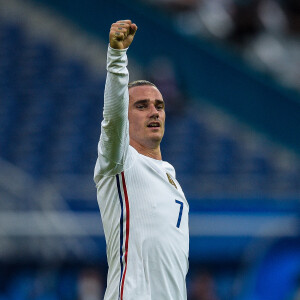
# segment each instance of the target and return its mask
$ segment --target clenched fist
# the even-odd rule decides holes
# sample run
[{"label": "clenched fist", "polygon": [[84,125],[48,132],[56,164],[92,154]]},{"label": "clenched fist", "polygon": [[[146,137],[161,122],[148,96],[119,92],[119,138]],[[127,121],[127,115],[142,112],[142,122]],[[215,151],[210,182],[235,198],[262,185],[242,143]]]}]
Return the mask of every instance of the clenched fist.
[{"label": "clenched fist", "polygon": [[115,49],[124,49],[129,47],[133,40],[135,34],[137,30],[137,28],[136,24],[132,23],[131,20],[122,20],[120,21],[115,22],[117,23],[113,23],[111,27],[109,36],[110,46]]}]

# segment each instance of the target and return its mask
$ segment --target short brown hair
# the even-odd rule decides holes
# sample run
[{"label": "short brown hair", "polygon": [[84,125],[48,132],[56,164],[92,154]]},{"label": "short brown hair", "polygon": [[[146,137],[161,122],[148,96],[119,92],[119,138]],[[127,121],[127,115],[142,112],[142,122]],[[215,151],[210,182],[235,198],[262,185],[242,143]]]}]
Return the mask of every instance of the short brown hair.
[{"label": "short brown hair", "polygon": [[156,88],[157,88],[156,85],[146,80],[135,80],[137,81],[130,82],[128,85],[128,89],[129,89],[133,87],[140,86],[149,85],[147,86],[152,86]]}]

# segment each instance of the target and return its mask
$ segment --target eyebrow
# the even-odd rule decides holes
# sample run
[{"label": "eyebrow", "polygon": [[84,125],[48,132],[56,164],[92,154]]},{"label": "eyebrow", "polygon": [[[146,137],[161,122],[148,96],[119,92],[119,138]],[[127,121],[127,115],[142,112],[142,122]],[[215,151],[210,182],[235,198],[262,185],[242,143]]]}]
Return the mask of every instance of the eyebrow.
[{"label": "eyebrow", "polygon": [[[139,104],[145,104],[150,102],[150,100],[148,99],[143,99],[139,100],[138,99],[135,103],[134,101],[134,105]],[[156,99],[155,102],[155,104],[164,104],[164,101],[162,100]]]}]

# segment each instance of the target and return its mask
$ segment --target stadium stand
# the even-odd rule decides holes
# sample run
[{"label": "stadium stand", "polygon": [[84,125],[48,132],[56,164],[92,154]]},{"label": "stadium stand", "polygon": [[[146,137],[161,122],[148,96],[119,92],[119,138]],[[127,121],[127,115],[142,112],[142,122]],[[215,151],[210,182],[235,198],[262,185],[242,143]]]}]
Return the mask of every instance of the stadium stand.
[{"label": "stadium stand", "polygon": [[[67,174],[90,175],[93,169],[96,156],[95,149],[99,135],[99,124],[103,103],[104,77],[95,77],[87,71],[83,62],[61,57],[50,42],[28,38],[19,24],[1,23],[1,43],[2,47],[1,60],[2,85],[1,92],[1,141],[0,150],[1,157],[18,166],[35,177],[44,178],[54,178],[58,175]],[[235,128],[240,126],[232,121],[227,125],[220,114],[217,116],[212,109],[207,109],[205,104],[196,108],[194,104],[188,101],[189,108],[180,115],[180,123],[176,114],[168,116],[166,136],[163,148],[164,154],[175,166],[179,177],[186,185],[190,183],[187,189],[188,196],[195,197],[201,195],[208,196],[217,192],[224,195],[250,195],[257,191],[267,196],[273,193],[276,186],[278,195],[292,196],[299,193],[298,179],[300,175],[299,164],[290,154],[284,162],[285,152],[265,141],[260,142],[250,130],[248,134],[253,141],[246,140],[243,136],[248,131]],[[201,181],[201,185],[193,184]]]},{"label": "stadium stand", "polygon": [[285,1],[277,0],[260,0],[246,1],[230,0],[222,1],[214,0],[190,1],[180,0],[140,0],[171,15],[176,28],[183,33],[200,39],[204,36],[239,51],[245,58],[250,63],[261,70],[269,73],[283,83],[295,89],[299,89],[299,70],[298,66],[300,49],[299,36],[300,31],[299,20],[299,2],[296,0],[289,0]]}]

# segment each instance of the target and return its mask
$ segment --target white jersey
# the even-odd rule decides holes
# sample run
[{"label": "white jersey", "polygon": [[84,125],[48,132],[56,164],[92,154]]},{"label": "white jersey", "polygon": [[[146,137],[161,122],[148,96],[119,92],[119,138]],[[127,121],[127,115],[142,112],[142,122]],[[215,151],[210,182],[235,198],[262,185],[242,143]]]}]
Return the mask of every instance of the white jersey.
[{"label": "white jersey", "polygon": [[128,76],[126,50],[117,50],[109,48],[107,66],[108,71],[105,90],[103,120],[101,124],[101,134],[98,146],[98,157],[95,168],[94,178],[97,188],[97,197],[103,224],[107,247],[108,272],[107,285],[104,300],[186,300],[186,285],[185,280],[188,269],[189,235],[188,230],[188,215],[189,207],[183,192],[175,177],[175,170],[169,163],[142,155],[129,145],[128,96]]}]

